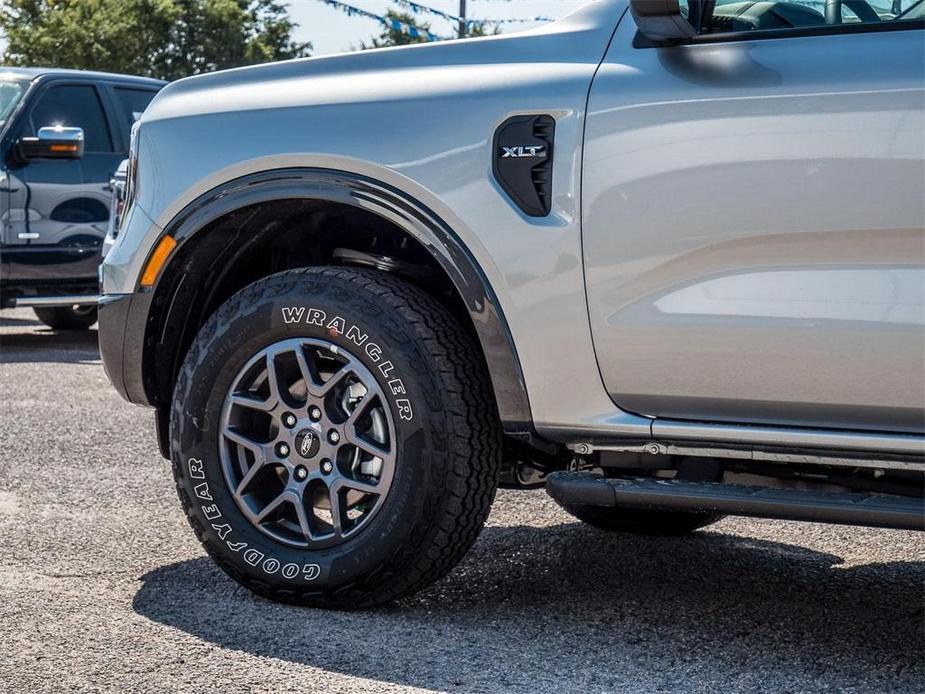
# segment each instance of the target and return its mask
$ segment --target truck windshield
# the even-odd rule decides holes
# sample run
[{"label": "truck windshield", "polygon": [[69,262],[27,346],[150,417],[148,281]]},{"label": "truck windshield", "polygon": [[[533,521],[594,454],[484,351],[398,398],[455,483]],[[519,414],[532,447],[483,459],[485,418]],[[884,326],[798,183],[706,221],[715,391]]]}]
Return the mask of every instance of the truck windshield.
[{"label": "truck windshield", "polygon": [[24,81],[4,80],[0,76],[0,128],[2,128],[27,89],[28,82]]}]

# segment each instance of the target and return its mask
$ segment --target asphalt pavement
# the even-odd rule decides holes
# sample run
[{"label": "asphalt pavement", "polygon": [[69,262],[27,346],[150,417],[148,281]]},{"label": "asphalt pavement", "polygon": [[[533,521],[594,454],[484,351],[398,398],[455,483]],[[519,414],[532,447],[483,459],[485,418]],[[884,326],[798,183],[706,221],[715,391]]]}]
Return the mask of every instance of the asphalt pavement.
[{"label": "asphalt pavement", "polygon": [[479,541],[458,570],[430,589],[383,610],[332,612],[283,606],[255,597],[226,577],[204,555],[180,511],[167,464],[157,453],[152,413],[122,402],[105,379],[96,347],[96,333],[57,333],[41,326],[26,309],[0,312],[0,691],[309,692],[459,691],[470,692],[597,692],[790,691],[922,692],[925,687],[925,533],[730,518],[687,538],[655,539],[608,533],[580,525],[540,492],[502,491]]}]

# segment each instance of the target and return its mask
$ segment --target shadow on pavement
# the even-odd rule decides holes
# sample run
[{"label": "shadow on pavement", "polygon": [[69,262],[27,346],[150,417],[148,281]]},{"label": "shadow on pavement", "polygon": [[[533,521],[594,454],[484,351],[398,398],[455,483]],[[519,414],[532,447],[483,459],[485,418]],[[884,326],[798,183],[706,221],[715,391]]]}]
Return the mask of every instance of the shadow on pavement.
[{"label": "shadow on pavement", "polygon": [[33,327],[42,325],[37,318],[24,318],[4,315],[0,312],[0,328],[5,327],[11,327],[28,326]]},{"label": "shadow on pavement", "polygon": [[[65,363],[99,363],[98,334],[96,330],[58,331],[48,328],[40,328],[21,333],[3,332],[0,336],[0,363],[37,363],[42,362]],[[17,319],[3,319],[4,322]]]},{"label": "shadow on pavement", "polygon": [[741,688],[802,689],[820,681],[836,688],[875,683],[874,689],[917,688],[923,675],[922,592],[925,562],[882,564],[843,569],[839,557],[796,546],[704,531],[686,538],[650,538],[604,533],[576,523],[553,527],[488,527],[461,566],[435,586],[390,608],[358,612],[334,612],[277,605],[255,597],[227,578],[206,557],[168,565],[147,573],[132,605],[137,613],[222,647],[390,683],[438,689],[534,689],[541,682],[595,689],[629,688],[636,691]]}]

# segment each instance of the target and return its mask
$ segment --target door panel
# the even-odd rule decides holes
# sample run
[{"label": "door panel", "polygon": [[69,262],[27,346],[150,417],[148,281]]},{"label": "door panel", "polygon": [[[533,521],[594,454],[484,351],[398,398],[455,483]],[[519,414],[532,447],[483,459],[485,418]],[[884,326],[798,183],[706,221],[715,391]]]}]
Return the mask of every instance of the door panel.
[{"label": "door panel", "polygon": [[10,272],[24,277],[48,279],[74,279],[95,277],[95,263],[86,263],[83,258],[97,255],[107,228],[110,201],[109,178],[125,154],[115,147],[110,127],[95,85],[86,84],[51,84],[40,94],[24,115],[25,122],[17,126],[20,135],[34,134],[39,128],[56,124],[83,127],[85,136],[85,154],[79,160],[39,160],[11,165],[8,172],[12,187],[4,243],[13,248],[29,246],[38,251],[57,249],[69,252],[75,262],[61,265],[54,256],[43,252],[18,254],[15,261],[20,265],[35,263],[36,267],[11,267]]},{"label": "door panel", "polygon": [[108,217],[109,198],[108,181],[124,154],[116,151],[108,122],[96,88],[91,84],[52,84],[40,93],[25,115],[25,121],[19,128],[19,135],[34,135],[39,128],[58,124],[84,128],[85,152],[82,158],[75,160],[35,160],[10,167],[10,175],[17,183],[16,192],[12,194],[10,215],[12,223],[7,242],[11,244],[46,245],[99,245],[105,233]]},{"label": "door panel", "polygon": [[913,30],[744,41],[663,48],[632,48],[635,27],[628,14],[593,85],[589,103],[583,186],[583,245],[591,325],[602,376],[613,400],[628,412],[691,419],[909,431],[922,430],[925,393],[925,274],[925,189],[922,32]]}]

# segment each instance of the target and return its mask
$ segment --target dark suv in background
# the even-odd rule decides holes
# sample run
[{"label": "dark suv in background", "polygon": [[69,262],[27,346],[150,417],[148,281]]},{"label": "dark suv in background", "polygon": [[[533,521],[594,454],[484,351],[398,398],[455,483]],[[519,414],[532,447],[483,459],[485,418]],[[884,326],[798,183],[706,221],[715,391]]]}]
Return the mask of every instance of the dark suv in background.
[{"label": "dark suv in background", "polygon": [[86,329],[96,321],[97,271],[110,212],[110,178],[127,155],[131,126],[164,83],[153,79],[102,73],[40,68],[0,68],[0,308],[30,305],[43,323],[58,329]]}]

